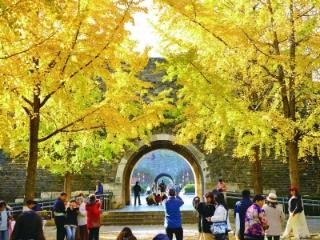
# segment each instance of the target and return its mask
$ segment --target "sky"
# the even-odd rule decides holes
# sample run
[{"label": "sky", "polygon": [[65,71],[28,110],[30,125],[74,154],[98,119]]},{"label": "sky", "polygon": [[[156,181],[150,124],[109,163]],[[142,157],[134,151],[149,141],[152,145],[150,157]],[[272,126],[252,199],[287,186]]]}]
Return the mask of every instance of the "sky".
[{"label": "sky", "polygon": [[150,23],[151,22],[155,23],[157,22],[157,18],[155,12],[155,11],[152,7],[152,0],[144,0],[143,5],[142,3],[143,6],[148,8],[149,10],[147,14],[145,13],[138,13],[134,15],[135,25],[129,24],[126,25],[127,29],[131,31],[131,39],[132,39],[138,42],[138,47],[136,48],[140,51],[143,51],[145,47],[151,47],[149,54],[150,57],[161,57],[160,51],[159,48],[159,38],[155,32],[155,31]]}]

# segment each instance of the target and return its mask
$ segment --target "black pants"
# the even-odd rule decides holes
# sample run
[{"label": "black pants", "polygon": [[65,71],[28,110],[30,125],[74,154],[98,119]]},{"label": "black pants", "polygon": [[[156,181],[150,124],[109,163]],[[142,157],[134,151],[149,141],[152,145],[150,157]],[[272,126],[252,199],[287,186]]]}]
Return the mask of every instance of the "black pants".
[{"label": "black pants", "polygon": [[279,240],[280,238],[280,236],[268,236],[268,238],[267,236],[268,240]]},{"label": "black pants", "polygon": [[80,240],[88,240],[88,232],[87,225],[81,225],[83,226],[79,226]]},{"label": "black pants", "polygon": [[173,238],[173,234],[175,234],[176,240],[182,240],[183,238],[183,231],[182,227],[178,228],[166,228],[166,233],[170,240],[174,239]]},{"label": "black pants", "polygon": [[252,237],[244,236],[244,239],[247,240],[264,240],[264,237],[263,236],[259,237],[261,236],[257,237],[259,236],[255,237]]},{"label": "black pants", "polygon": [[63,216],[58,216],[60,217],[55,217],[54,219],[56,226],[57,231],[56,234],[56,240],[64,240],[66,235],[66,232],[64,227],[65,221],[65,217]]},{"label": "black pants", "polygon": [[134,205],[136,205],[136,201],[138,197],[138,201],[139,205],[141,205],[140,194],[134,194]]},{"label": "black pants", "polygon": [[99,228],[89,228],[89,240],[99,240]]}]

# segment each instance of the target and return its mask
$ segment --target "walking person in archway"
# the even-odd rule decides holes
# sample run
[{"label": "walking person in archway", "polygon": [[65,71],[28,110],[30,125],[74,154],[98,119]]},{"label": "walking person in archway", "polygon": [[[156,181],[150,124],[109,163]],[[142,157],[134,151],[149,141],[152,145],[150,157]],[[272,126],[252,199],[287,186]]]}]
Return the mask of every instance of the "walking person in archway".
[{"label": "walking person in archway", "polygon": [[166,185],[164,182],[164,181],[163,179],[159,185],[159,188],[161,197],[165,194],[167,186]]},{"label": "walking person in archway", "polygon": [[199,222],[198,226],[199,230],[199,235],[198,240],[214,240],[214,238],[211,232],[210,228],[212,224],[211,222],[207,221],[206,217],[210,217],[214,215],[215,209],[214,201],[214,197],[212,192],[209,192],[205,194],[205,202],[200,202],[200,198],[199,197],[195,197],[193,201],[193,204],[195,208],[199,214]]},{"label": "walking person in archway", "polygon": [[310,237],[309,229],[308,228],[305,215],[304,213],[303,204],[301,196],[298,192],[298,191],[297,187],[291,187],[290,190],[290,198],[288,204],[289,215],[289,219],[288,219],[285,231],[283,234],[283,238],[288,238],[290,233],[292,232],[295,238],[295,239],[308,238]]},{"label": "walking person in archway", "polygon": [[165,200],[164,204],[165,212],[165,224],[166,232],[170,240],[174,239],[173,238],[173,234],[174,236],[175,234],[176,240],[182,240],[183,238],[183,231],[182,224],[180,207],[184,204],[183,200],[177,195],[177,197],[174,189],[170,189],[169,192],[169,198]]},{"label": "walking person in archway", "polygon": [[134,196],[134,206],[136,206],[137,198],[138,200],[138,204],[141,205],[141,201],[140,197],[141,191],[141,185],[140,187],[138,180],[133,188]]}]

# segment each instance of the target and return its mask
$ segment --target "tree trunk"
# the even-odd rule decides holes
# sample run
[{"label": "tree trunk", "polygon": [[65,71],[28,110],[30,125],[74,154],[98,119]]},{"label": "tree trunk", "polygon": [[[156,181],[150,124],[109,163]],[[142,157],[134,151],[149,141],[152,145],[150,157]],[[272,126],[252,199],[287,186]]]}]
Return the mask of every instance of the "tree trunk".
[{"label": "tree trunk", "polygon": [[64,177],[64,192],[67,193],[68,199],[72,198],[71,197],[72,189],[72,174],[69,172],[67,172]]},{"label": "tree trunk", "polygon": [[299,187],[298,168],[298,143],[297,141],[293,141],[288,143],[288,157],[289,169],[289,173],[291,185],[293,185]]},{"label": "tree trunk", "polygon": [[36,181],[37,164],[38,158],[39,133],[40,115],[40,107],[39,88],[38,91],[34,90],[33,103],[33,111],[34,112],[30,113],[29,120],[29,153],[27,171],[25,185],[25,200],[32,199],[35,197]]},{"label": "tree trunk", "polygon": [[254,153],[254,160],[255,160],[252,164],[252,178],[254,190],[255,195],[256,194],[261,194],[263,193],[263,189],[262,172],[262,166],[260,156],[260,151],[258,146],[254,146],[256,147],[253,147]]}]

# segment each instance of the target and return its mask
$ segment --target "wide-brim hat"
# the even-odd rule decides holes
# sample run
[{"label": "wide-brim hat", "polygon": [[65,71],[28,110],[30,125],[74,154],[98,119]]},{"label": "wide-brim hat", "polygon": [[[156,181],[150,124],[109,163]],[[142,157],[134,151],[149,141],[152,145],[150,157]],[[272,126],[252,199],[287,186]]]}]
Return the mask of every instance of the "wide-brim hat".
[{"label": "wide-brim hat", "polygon": [[277,195],[274,193],[270,193],[267,198],[267,201],[273,203],[277,203]]}]

